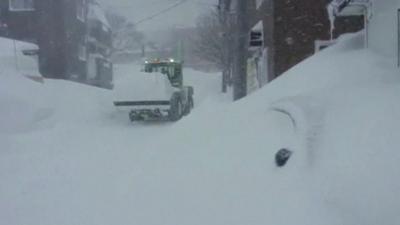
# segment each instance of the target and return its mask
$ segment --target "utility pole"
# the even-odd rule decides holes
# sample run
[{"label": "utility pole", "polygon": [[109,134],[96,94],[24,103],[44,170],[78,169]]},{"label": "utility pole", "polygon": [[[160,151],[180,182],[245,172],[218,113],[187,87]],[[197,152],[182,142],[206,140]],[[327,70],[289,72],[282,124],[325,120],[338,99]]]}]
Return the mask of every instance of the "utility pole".
[{"label": "utility pole", "polygon": [[220,33],[222,40],[222,71],[222,92],[226,94],[227,90],[229,79],[231,66],[229,62],[230,54],[230,47],[229,36],[231,36],[229,28],[230,28],[228,20],[228,16],[230,8],[230,4],[227,3],[227,0],[219,0],[218,7],[218,17],[221,28],[221,35]]},{"label": "utility pole", "polygon": [[233,76],[233,95],[234,101],[238,100],[246,96],[247,92],[247,50],[248,30],[248,26],[249,22],[247,6],[248,2],[247,0],[237,0],[237,20],[236,43],[236,53],[235,51],[236,56],[235,61],[236,67],[235,72]]},{"label": "utility pole", "polygon": [[15,63],[16,71],[19,72],[19,68],[18,57],[17,49],[17,45],[15,40],[13,40],[14,53],[14,57]]}]

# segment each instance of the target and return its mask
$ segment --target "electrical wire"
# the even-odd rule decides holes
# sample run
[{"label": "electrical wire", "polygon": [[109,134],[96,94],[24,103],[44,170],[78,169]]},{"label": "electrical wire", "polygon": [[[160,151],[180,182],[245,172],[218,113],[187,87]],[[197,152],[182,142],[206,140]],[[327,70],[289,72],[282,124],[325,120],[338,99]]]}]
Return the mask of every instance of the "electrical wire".
[{"label": "electrical wire", "polygon": [[149,3],[154,5],[162,3],[165,3],[165,0],[155,0],[151,1],[147,0],[146,3],[137,3],[133,2],[126,4],[112,4],[112,6],[110,7],[115,8],[123,9],[138,8],[143,7],[148,5]]},{"label": "electrical wire", "polygon": [[156,13],[144,18],[140,20],[133,24],[136,25],[140,24],[142,23],[153,19],[165,13],[170,11],[175,8],[187,2],[189,0],[182,0],[174,4],[169,7],[162,10]]}]

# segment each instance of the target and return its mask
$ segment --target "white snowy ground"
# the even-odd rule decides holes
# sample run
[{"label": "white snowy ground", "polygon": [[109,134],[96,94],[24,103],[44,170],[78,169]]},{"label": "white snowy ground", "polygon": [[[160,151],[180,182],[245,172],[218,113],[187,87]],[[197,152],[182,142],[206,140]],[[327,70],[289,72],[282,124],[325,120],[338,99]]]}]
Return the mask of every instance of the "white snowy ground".
[{"label": "white snowy ground", "polygon": [[[9,225],[107,225],[112,224],[125,225],[258,225],[263,224],[286,225],[377,225],[400,225],[400,181],[397,177],[400,170],[400,153],[397,148],[400,144],[400,126],[398,97],[400,93],[399,71],[393,66],[391,61],[368,50],[361,49],[362,38],[353,35],[345,38],[335,47],[326,50],[297,66],[261,90],[236,103],[228,103],[226,97],[219,94],[219,76],[186,70],[187,82],[196,86],[196,107],[192,114],[176,123],[129,124],[126,115],[115,111],[111,104],[114,97],[112,92],[64,81],[47,80],[43,85],[12,74],[0,74],[0,224]],[[274,164],[275,153],[284,146],[295,152],[286,167],[277,169]],[[138,70],[136,66],[118,66],[116,88]]]}]

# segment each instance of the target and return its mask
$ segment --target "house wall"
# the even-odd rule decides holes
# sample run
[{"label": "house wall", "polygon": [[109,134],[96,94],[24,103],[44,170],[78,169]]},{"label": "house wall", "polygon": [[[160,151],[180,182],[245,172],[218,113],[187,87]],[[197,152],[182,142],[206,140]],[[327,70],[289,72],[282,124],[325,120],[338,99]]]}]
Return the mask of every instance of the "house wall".
[{"label": "house wall", "polygon": [[112,45],[112,35],[111,31],[104,31],[103,26],[103,25],[100,21],[96,20],[89,20],[89,24],[88,27],[89,31],[89,35],[92,37],[95,37],[98,42],[107,47],[113,46]]},{"label": "house wall", "polygon": [[77,16],[78,0],[37,0],[39,3],[38,13],[41,15],[39,24],[41,25],[39,39],[41,71],[45,77],[63,79],[75,80],[80,82],[84,82],[86,78],[86,57],[79,57],[79,49],[81,45],[86,46],[85,38],[87,30],[86,21],[79,20]]},{"label": "house wall", "polygon": [[[39,48],[39,66],[41,74],[45,77],[50,78],[74,80],[84,83],[88,83],[87,78],[87,52],[89,52],[89,45],[86,39],[88,32],[87,9],[88,11],[88,0],[34,0],[35,7],[35,11],[16,11],[14,12],[9,10],[9,0],[0,0],[0,22],[9,25],[7,30],[0,29],[0,36],[21,40],[28,41],[38,44]],[[104,49],[112,47],[111,31],[104,33],[102,29],[98,29],[99,32],[90,34],[98,40],[99,45],[92,49],[93,53],[103,55],[104,59],[108,60],[108,51]],[[112,66],[104,62],[105,67],[99,69],[98,79],[105,80],[110,84],[104,84],[109,87],[112,81]],[[78,7],[83,5],[77,3],[84,1],[83,7],[86,12],[83,19],[78,19]],[[81,51],[83,45],[85,51]]]},{"label": "house wall", "polygon": [[44,77],[53,78],[66,79],[66,68],[67,50],[65,34],[65,25],[63,20],[64,14],[64,2],[59,0],[58,1],[50,0],[36,0],[37,7],[38,6],[36,10],[39,15],[38,20],[38,25],[41,29],[38,29],[39,60],[39,65],[40,71]]},{"label": "house wall", "polygon": [[278,76],[293,66],[297,64],[314,53],[314,44],[316,39],[325,40],[330,38],[328,15],[325,7],[328,1],[324,0],[308,0],[286,1],[279,1],[275,1],[274,10],[274,37],[275,55],[274,62],[275,66],[273,75]]},{"label": "house wall", "polygon": [[34,0],[35,11],[9,11],[9,0],[0,0],[0,8],[2,12],[0,19],[8,25],[7,33],[0,35],[19,40],[29,40],[39,45],[39,66],[41,74],[45,77],[51,78],[68,79],[70,78],[71,71],[82,71],[83,66],[77,62],[76,58],[77,50],[77,45],[84,35],[84,25],[78,27],[72,16],[75,12],[75,4],[77,0]]},{"label": "house wall", "polygon": [[66,62],[67,66],[67,75],[69,79],[74,79],[80,81],[84,81],[86,78],[86,56],[82,57],[79,57],[79,48],[82,46],[86,46],[85,38],[87,33],[86,16],[83,21],[78,18],[78,0],[64,0],[65,4],[64,13],[66,43],[67,51],[66,50],[67,58]]},{"label": "house wall", "polygon": [[393,59],[393,63],[397,65],[398,43],[398,34],[399,28],[397,11],[400,7],[400,0],[379,0],[379,3],[375,3],[373,6],[373,15],[370,22],[369,29],[369,47],[377,52]]},{"label": "house wall", "polygon": [[[0,0],[0,22],[7,24],[8,28],[7,30],[0,30],[0,36],[6,37],[14,39],[36,43],[37,37],[37,11],[22,11],[14,12],[9,10],[9,0]],[[35,8],[37,7],[35,4]]]},{"label": "house wall", "polygon": [[[259,20],[262,20],[264,25],[264,41],[265,45],[268,49],[268,72],[269,80],[274,79],[295,65],[314,54],[315,50],[315,40],[329,40],[331,35],[330,32],[330,21],[329,23],[326,7],[330,0],[300,0],[292,1],[270,0],[265,0],[258,11]],[[355,32],[363,28],[363,17],[341,17],[336,21],[333,35],[334,39],[344,33]]]},{"label": "house wall", "polygon": [[[92,85],[98,86],[106,88],[113,88],[113,66],[111,62],[112,32],[108,24],[101,15],[96,15],[93,10],[99,10],[100,6],[95,3],[90,3],[89,8],[87,24],[87,32],[88,37],[87,46],[88,46],[87,51],[88,56],[87,69],[86,82]],[[95,76],[93,76],[93,71],[97,72]],[[88,74],[90,70],[92,73]]]}]

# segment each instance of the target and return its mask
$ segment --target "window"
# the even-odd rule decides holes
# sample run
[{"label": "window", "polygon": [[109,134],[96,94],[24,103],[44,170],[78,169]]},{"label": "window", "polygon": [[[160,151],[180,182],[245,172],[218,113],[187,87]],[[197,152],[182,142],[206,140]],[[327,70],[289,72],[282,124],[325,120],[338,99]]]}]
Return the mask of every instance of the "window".
[{"label": "window", "polygon": [[31,11],[35,10],[34,7],[34,0],[9,0],[9,10],[12,11]]},{"label": "window", "polygon": [[82,21],[84,22],[85,20],[86,15],[85,4],[85,0],[77,0],[77,18]]},{"label": "window", "polygon": [[80,46],[79,44],[78,51],[78,56],[80,60],[85,61],[87,60],[87,50],[85,45],[81,44]]}]

